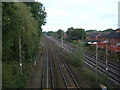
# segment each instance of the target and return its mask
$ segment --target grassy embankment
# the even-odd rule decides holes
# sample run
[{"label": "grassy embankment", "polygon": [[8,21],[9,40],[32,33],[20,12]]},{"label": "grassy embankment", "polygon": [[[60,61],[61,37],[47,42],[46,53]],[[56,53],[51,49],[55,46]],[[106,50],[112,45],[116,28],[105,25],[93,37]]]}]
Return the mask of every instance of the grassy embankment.
[{"label": "grassy embankment", "polygon": [[72,53],[74,54],[66,53],[65,51],[65,56],[67,57],[69,61],[67,61],[70,65],[68,66],[70,66],[72,71],[74,72],[75,76],[79,78],[78,83],[79,81],[84,89],[85,87],[90,88],[97,87],[101,84],[103,84],[110,88],[114,88],[119,87],[111,81],[105,76],[100,73],[98,73],[97,79],[97,83],[95,82],[96,80],[96,76],[95,69],[94,69],[90,67],[86,64],[83,62],[84,52],[86,49],[87,51],[87,47],[77,47],[81,45],[80,44],[76,45],[78,44],[72,44],[75,45],[76,48],[74,52]]},{"label": "grassy embankment", "polygon": [[[120,63],[119,55],[114,53],[108,52],[108,54],[106,56],[106,51],[107,50],[103,49],[98,48],[98,56],[103,58],[104,60],[106,57],[107,56],[108,60],[111,61],[115,62]],[[96,54],[96,48],[95,50],[96,46],[90,46],[86,48],[86,51],[94,55]]]}]

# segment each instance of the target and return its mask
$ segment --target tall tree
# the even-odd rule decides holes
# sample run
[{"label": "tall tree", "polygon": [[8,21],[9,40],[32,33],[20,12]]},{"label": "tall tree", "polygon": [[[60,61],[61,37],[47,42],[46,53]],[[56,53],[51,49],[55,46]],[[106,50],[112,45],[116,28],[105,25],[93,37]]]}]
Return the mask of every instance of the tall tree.
[{"label": "tall tree", "polygon": [[[3,79],[2,77],[3,85],[2,83],[3,88],[21,88],[25,87],[25,85],[27,78],[28,74],[26,68],[30,67],[29,65],[34,61],[34,57],[35,57],[40,53],[37,53],[39,49],[40,40],[42,32],[42,30],[41,26],[45,24],[45,15],[44,18],[42,14],[39,14],[39,10],[34,13],[31,12],[32,9],[33,11],[33,7],[28,6],[24,3],[12,2],[3,2],[2,5],[2,40],[2,56],[3,64]],[[20,56],[19,58],[19,52],[21,53],[20,55],[22,55],[22,59],[23,67],[21,71],[24,71],[21,76],[20,72],[19,65]],[[44,6],[38,8],[42,11],[40,12],[46,12],[41,8]],[[19,49],[19,46],[21,46],[21,49]],[[39,18],[36,17],[39,16]],[[33,3],[35,3],[34,1]],[[39,20],[40,19],[42,20]]]},{"label": "tall tree", "polygon": [[31,12],[33,15],[32,16],[37,20],[38,20],[40,26],[45,25],[46,21],[46,19],[45,19],[47,15],[46,11],[45,13],[45,8],[42,3],[38,2],[32,3],[34,2],[25,2],[26,5],[30,7],[29,8]]},{"label": "tall tree", "polygon": [[60,38],[64,35],[64,31],[60,29],[57,31],[58,37],[59,38]]},{"label": "tall tree", "polygon": [[80,40],[85,39],[86,36],[85,29],[79,28],[74,29],[73,27],[69,28],[68,28],[67,32],[66,32],[69,38],[69,39],[73,39]]}]

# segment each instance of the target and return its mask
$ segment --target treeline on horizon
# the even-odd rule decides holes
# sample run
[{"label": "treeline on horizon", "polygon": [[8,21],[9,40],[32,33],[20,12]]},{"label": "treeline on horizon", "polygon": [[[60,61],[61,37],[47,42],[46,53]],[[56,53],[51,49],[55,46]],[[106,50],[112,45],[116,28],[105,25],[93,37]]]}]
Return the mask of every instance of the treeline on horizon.
[{"label": "treeline on horizon", "polygon": [[[2,54],[3,68],[2,87],[5,88],[21,88],[26,86],[26,82],[28,75],[28,73],[24,71],[30,66],[28,66],[32,61],[33,63],[36,56],[37,58],[40,42],[41,40],[42,30],[41,26],[46,24],[46,17],[47,13],[45,12],[45,8],[42,3],[38,2],[3,2],[2,5]],[[20,62],[20,58],[22,58],[23,68],[22,68],[23,73],[21,76],[20,71],[20,65],[19,67]],[[19,47],[21,47],[21,53],[22,57],[19,56],[20,52]]]},{"label": "treeline on horizon", "polygon": [[85,39],[87,36],[87,34],[92,33],[106,32],[110,32],[115,30],[111,28],[109,28],[105,30],[86,30],[82,28],[75,28],[71,27],[69,28],[68,28],[66,32],[64,30],[60,29],[58,31],[54,31],[42,32],[48,35],[52,36],[59,39],[64,35],[62,34],[66,35],[65,34],[67,35],[67,39],[68,41],[75,40],[81,40],[81,41],[85,40]]}]

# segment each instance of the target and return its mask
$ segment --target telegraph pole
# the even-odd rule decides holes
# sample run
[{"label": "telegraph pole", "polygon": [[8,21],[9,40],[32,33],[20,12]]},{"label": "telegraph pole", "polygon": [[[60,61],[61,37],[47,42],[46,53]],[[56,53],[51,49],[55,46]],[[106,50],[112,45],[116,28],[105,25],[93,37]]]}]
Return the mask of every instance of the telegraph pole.
[{"label": "telegraph pole", "polygon": [[98,42],[96,45],[96,84],[98,80],[97,80],[98,68]]},{"label": "telegraph pole", "polygon": [[84,40],[84,34],[83,32],[82,39],[82,43]]},{"label": "telegraph pole", "polygon": [[63,48],[63,36],[61,32],[61,38],[62,50]]},{"label": "telegraph pole", "polygon": [[107,80],[107,76],[108,66],[108,38],[106,41],[106,78]]},{"label": "telegraph pole", "polygon": [[21,75],[23,74],[22,69],[22,51],[21,47],[22,49],[21,40],[21,32],[20,30],[19,37],[19,61],[20,65],[19,63],[20,67],[20,71]]}]

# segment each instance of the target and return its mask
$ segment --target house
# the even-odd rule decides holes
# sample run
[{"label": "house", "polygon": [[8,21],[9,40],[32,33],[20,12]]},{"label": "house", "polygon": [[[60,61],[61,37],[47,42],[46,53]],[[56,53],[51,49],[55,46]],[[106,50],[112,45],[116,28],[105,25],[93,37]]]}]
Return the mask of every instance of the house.
[{"label": "house", "polygon": [[108,41],[112,44],[119,43],[120,41],[120,29],[116,29],[116,30],[109,32],[104,32],[96,33],[92,33],[88,34],[86,40],[89,41],[100,41],[100,42],[108,40],[106,41]]},{"label": "house", "polygon": [[[95,33],[88,34],[87,38],[86,38],[88,42],[91,41],[95,41],[95,40],[99,42],[97,43],[95,43],[95,45],[98,44],[99,46],[99,48],[106,49],[106,44],[107,46],[106,42],[108,42],[108,51],[118,53],[120,54],[120,29],[116,29],[116,30],[109,32]],[[93,43],[92,45],[94,45]]]},{"label": "house", "polygon": [[107,37],[107,35],[111,32],[103,32],[105,33],[100,33],[102,34],[98,36],[98,40],[101,41],[106,41]]},{"label": "house", "polygon": [[120,30],[115,30],[117,31],[113,31],[109,33],[106,37],[110,43],[114,43],[112,44],[119,43],[120,41]]},{"label": "house", "polygon": [[97,41],[98,40],[98,36],[102,35],[100,34],[102,33],[89,33],[88,35],[87,33],[87,37],[86,40],[89,41]]}]

